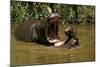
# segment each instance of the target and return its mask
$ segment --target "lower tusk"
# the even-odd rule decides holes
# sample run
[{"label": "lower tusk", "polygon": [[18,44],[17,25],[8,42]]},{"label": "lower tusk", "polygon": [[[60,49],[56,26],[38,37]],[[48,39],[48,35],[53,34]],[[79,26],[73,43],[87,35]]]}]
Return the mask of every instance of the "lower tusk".
[{"label": "lower tusk", "polygon": [[50,40],[48,36],[47,40],[51,43],[56,43],[60,41],[57,39],[52,39]]},{"label": "lower tusk", "polygon": [[56,47],[58,47],[64,44],[66,42],[64,41],[60,41],[56,43],[53,45]]}]

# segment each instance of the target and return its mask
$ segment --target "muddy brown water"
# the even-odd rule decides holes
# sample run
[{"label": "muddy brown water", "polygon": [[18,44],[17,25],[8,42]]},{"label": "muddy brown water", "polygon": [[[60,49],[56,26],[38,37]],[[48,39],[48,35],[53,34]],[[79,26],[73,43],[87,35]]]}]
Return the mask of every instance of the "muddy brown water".
[{"label": "muddy brown water", "polygon": [[65,24],[67,25],[62,25],[61,24],[59,33],[61,40],[64,40],[66,36],[65,37],[64,30],[64,29],[70,26],[71,26],[76,30],[77,34],[77,36],[79,39],[80,46],[77,47],[72,49],[60,48],[45,46],[44,46],[41,44],[34,43],[21,41],[16,39],[14,35],[14,33],[16,25],[10,25],[12,26],[11,29],[11,65],[30,65],[45,64],[55,64],[59,63],[80,62],[91,61],[95,61],[95,29],[94,25],[89,26],[85,25],[77,25],[79,26],[75,25],[77,26],[73,25],[69,25]]}]

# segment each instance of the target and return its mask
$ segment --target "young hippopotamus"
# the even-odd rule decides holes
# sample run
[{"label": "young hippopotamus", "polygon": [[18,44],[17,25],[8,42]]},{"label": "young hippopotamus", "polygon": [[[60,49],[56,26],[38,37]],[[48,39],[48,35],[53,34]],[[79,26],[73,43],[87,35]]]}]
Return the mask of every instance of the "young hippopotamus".
[{"label": "young hippopotamus", "polygon": [[67,36],[66,40],[62,41],[63,42],[60,41],[54,44],[54,46],[58,47],[69,48],[69,49],[74,47],[79,44],[78,38],[75,36],[75,32],[73,28],[66,28],[65,31],[65,35]]}]

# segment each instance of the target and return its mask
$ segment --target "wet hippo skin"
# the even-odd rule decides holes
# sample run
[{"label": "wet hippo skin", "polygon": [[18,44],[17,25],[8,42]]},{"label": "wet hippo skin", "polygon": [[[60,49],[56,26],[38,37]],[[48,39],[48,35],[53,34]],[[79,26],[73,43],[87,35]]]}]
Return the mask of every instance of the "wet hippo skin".
[{"label": "wet hippo skin", "polygon": [[59,27],[60,16],[56,13],[52,13],[52,15],[51,13],[49,17],[48,15],[48,18],[40,20],[28,22],[24,22],[18,25],[18,27],[16,29],[15,35],[17,39],[28,42],[36,42],[48,45],[48,44],[52,44],[58,41],[59,41],[58,31]]},{"label": "wet hippo skin", "polygon": [[79,45],[79,39],[76,37],[75,32],[73,28],[66,28],[65,31],[66,39],[64,41],[60,41],[54,44],[54,46],[59,47],[66,48],[70,49],[75,47],[75,46]]},{"label": "wet hippo skin", "polygon": [[65,34],[67,37],[64,43],[65,44],[60,47],[64,47],[69,48],[69,49],[74,47],[78,45],[79,43],[79,39],[76,37],[74,29],[70,27],[71,28],[66,28],[65,30]]}]

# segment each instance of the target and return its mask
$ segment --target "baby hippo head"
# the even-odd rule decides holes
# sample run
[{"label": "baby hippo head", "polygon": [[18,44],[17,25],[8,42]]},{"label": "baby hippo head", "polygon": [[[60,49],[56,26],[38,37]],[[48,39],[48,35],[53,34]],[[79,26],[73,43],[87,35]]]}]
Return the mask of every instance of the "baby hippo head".
[{"label": "baby hippo head", "polygon": [[65,33],[68,38],[66,39],[65,44],[66,44],[72,47],[73,46],[78,45],[79,40],[78,42],[79,39],[76,37],[74,29],[70,27],[70,28],[65,29]]},{"label": "baby hippo head", "polygon": [[68,37],[69,38],[75,37],[75,32],[73,28],[71,27],[65,29],[65,33]]}]

